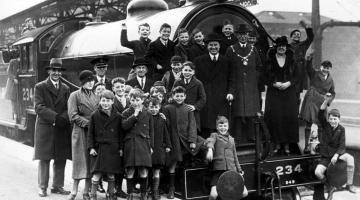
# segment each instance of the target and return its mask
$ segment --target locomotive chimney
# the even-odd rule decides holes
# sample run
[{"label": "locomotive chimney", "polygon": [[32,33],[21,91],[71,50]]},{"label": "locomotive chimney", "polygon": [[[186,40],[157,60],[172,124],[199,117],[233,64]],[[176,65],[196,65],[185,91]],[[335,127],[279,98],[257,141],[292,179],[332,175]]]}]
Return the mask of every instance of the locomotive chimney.
[{"label": "locomotive chimney", "polygon": [[168,10],[168,4],[163,0],[131,0],[127,7],[127,18],[143,16],[146,16],[154,14],[158,12]]}]

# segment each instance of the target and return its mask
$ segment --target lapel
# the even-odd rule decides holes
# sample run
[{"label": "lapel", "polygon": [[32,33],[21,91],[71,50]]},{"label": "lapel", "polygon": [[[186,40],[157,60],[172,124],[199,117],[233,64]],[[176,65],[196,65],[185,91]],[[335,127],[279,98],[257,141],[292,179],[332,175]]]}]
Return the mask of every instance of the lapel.
[{"label": "lapel", "polygon": [[185,84],[185,80],[183,79],[182,81],[185,86],[186,90],[189,90],[197,85],[197,81],[194,75],[188,84]]},{"label": "lapel", "polygon": [[60,80],[59,83],[59,89],[57,93],[57,97],[54,104],[57,105],[60,101],[61,99],[66,98],[65,95],[67,91],[65,86]]},{"label": "lapel", "polygon": [[96,110],[96,109],[98,106],[98,99],[92,91],[89,97],[85,94],[86,93],[82,91],[82,88],[80,88],[79,91],[80,98],[79,98],[83,104],[84,105],[90,109],[91,110]]},{"label": "lapel", "polygon": [[219,133],[218,134],[218,138],[220,138],[223,142],[225,144],[224,147],[226,148],[230,148],[231,146],[231,137],[230,136],[226,137],[222,135]]},{"label": "lapel", "polygon": [[110,116],[109,116],[105,113],[103,111],[99,111],[104,113],[101,114],[106,116],[104,117],[109,117],[106,121],[104,125],[104,127],[106,127],[110,124],[111,124],[114,119],[116,119],[117,115],[118,117],[117,113],[119,113],[113,108],[112,108]]},{"label": "lapel", "polygon": [[221,54],[220,53],[216,62],[213,62],[210,57],[211,56],[207,56],[207,59],[210,64],[211,62],[210,66],[208,79],[210,81],[217,77],[218,74],[220,74],[220,72],[222,69],[223,58]]},{"label": "lapel", "polygon": [[59,92],[55,87],[50,79],[50,77],[48,77],[46,83],[47,88],[53,96],[57,97],[58,96],[58,92]]}]

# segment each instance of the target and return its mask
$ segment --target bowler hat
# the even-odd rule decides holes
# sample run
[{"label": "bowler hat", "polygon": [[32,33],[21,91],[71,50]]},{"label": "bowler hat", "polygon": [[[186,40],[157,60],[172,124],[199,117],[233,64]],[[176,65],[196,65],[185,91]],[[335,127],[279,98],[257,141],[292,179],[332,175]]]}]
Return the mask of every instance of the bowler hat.
[{"label": "bowler hat", "polygon": [[288,41],[286,36],[281,36],[275,39],[275,45],[273,46],[277,47],[283,45],[289,46]]},{"label": "bowler hat", "polygon": [[248,26],[250,25],[244,24],[238,24],[235,28],[234,32],[237,33],[247,33],[252,31],[252,29]]},{"label": "bowler hat", "polygon": [[45,68],[48,69],[53,69],[64,70],[66,69],[62,67],[62,60],[59,58],[51,58],[50,63],[51,64],[47,67]]},{"label": "bowler hat", "polygon": [[220,177],[217,183],[216,188],[217,186],[217,191],[221,199],[232,200],[236,200],[240,199],[243,193],[244,187],[244,180],[242,176],[238,173],[234,171],[225,171]]},{"label": "bowler hat", "polygon": [[95,67],[99,68],[103,68],[108,66],[109,57],[107,56],[104,56],[96,58],[89,62]]},{"label": "bowler hat", "polygon": [[335,187],[339,187],[343,185],[347,182],[347,164],[345,161],[338,159],[336,163],[334,164],[330,163],[327,169],[326,175],[327,177],[327,181],[330,185]]},{"label": "bowler hat", "polygon": [[139,58],[135,59],[134,64],[133,62],[132,68],[135,68],[136,66],[143,65],[148,66],[149,64],[145,59],[141,57],[142,58]]},{"label": "bowler hat", "polygon": [[91,81],[95,79],[93,72],[92,72],[88,70],[85,70],[81,71],[79,75],[79,79],[82,85],[86,83],[87,82]]},{"label": "bowler hat", "polygon": [[171,58],[170,62],[173,63],[182,63],[183,61],[183,59],[179,56],[176,55],[172,57]]},{"label": "bowler hat", "polygon": [[103,98],[110,99],[114,99],[115,97],[114,93],[112,91],[108,90],[104,90],[101,94],[100,98],[105,97]]},{"label": "bowler hat", "polygon": [[212,41],[216,41],[221,42],[222,40],[220,36],[218,34],[214,33],[209,33],[211,34],[207,35],[206,39],[205,37],[205,42],[208,43]]}]

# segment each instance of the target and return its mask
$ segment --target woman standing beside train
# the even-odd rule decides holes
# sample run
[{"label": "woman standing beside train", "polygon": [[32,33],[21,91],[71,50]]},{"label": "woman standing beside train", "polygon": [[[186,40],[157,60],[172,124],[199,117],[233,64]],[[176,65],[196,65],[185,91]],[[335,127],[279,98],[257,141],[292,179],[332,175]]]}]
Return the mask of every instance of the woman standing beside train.
[{"label": "woman standing beside train", "polygon": [[85,179],[85,185],[83,193],[83,200],[90,200],[89,191],[91,182],[89,154],[87,148],[87,139],[86,135],[88,130],[89,120],[92,112],[96,110],[98,106],[99,98],[94,94],[93,89],[95,81],[94,75],[90,70],[85,70],[80,73],[79,77],[81,84],[81,88],[70,95],[68,102],[68,112],[70,121],[73,125],[72,136],[72,154],[73,168],[72,177],[74,181],[73,184],[73,188],[69,198],[69,200],[74,200],[78,191],[78,185],[81,179]]},{"label": "woman standing beside train", "polygon": [[282,145],[286,155],[290,155],[289,143],[297,143],[299,140],[298,110],[295,84],[296,86],[296,74],[295,65],[293,57],[293,52],[288,48],[289,46],[286,36],[283,36],[276,39],[274,47],[269,50],[267,56],[267,86],[268,84],[265,106],[265,120],[269,129],[273,142],[275,146],[273,152],[274,154],[278,154]]}]

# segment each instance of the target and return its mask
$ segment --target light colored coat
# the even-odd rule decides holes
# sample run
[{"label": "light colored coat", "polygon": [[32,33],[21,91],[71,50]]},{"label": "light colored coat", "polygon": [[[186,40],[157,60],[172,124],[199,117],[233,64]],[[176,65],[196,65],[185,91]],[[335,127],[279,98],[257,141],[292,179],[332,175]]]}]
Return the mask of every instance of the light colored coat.
[{"label": "light colored coat", "polygon": [[90,118],[92,113],[97,109],[99,100],[92,91],[89,96],[82,90],[84,89],[80,89],[71,93],[68,102],[68,114],[71,122],[73,126],[71,144],[72,142],[72,154],[73,166],[72,179],[79,179],[90,178],[90,166],[89,155],[87,145],[87,132]]}]

